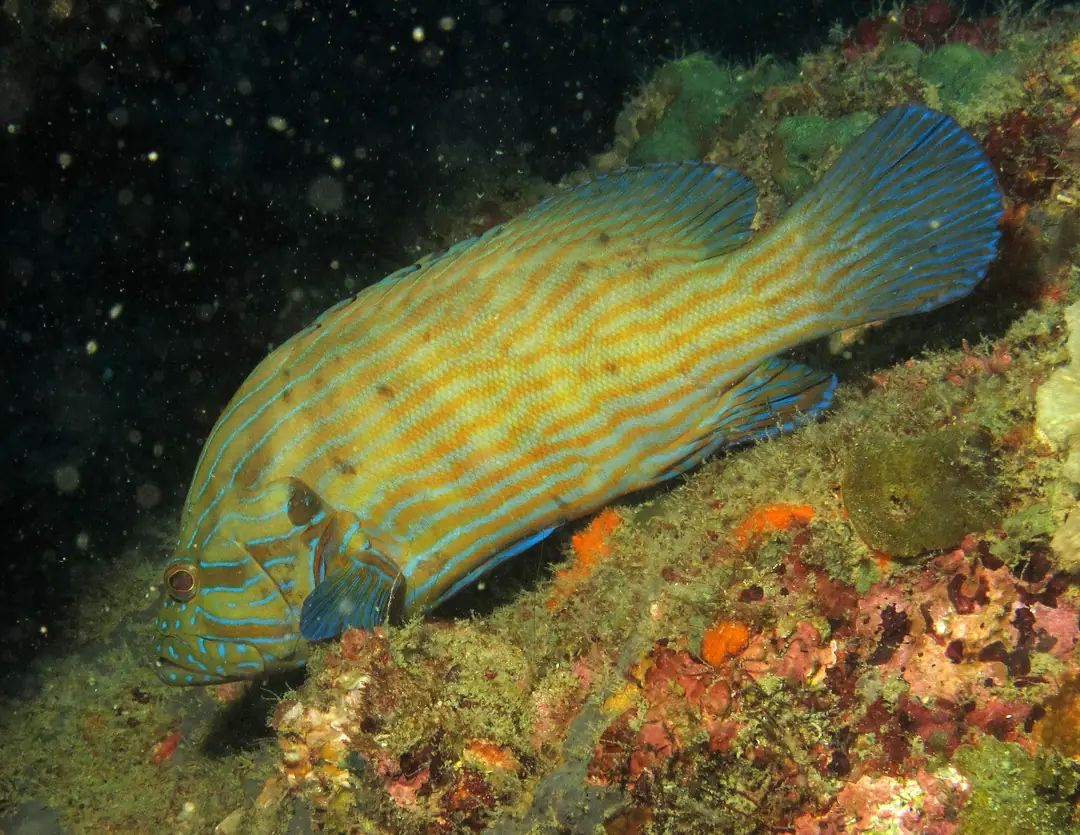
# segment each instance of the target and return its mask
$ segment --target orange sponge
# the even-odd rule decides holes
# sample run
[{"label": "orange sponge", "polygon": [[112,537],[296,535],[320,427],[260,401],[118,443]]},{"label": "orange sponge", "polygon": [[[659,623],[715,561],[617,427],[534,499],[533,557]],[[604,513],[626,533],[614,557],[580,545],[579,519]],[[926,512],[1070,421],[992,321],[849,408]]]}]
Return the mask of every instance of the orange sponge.
[{"label": "orange sponge", "polygon": [[753,510],[736,528],[733,535],[740,550],[744,550],[752,540],[766,533],[785,530],[797,526],[806,526],[814,517],[815,513],[813,507],[806,505],[775,504]]},{"label": "orange sponge", "polygon": [[721,620],[708,629],[704,635],[701,654],[705,661],[715,667],[719,666],[726,659],[740,653],[749,645],[750,637],[750,630],[745,624],[734,621]]}]

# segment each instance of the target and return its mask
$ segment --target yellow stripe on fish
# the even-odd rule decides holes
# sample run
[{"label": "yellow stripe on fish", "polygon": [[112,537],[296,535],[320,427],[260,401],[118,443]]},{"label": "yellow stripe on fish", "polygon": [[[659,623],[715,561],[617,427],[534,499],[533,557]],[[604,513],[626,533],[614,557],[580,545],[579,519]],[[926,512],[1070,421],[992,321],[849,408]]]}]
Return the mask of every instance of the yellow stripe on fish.
[{"label": "yellow stripe on fish", "polygon": [[264,359],[234,396],[207,440],[189,492],[176,551],[167,565],[157,647],[159,675],[172,683],[215,683],[303,664],[309,642],[430,609],[560,526],[630,492],[685,471],[725,446],[789,428],[831,403],[835,378],[775,357],[804,342],[864,322],[928,310],[969,293],[995,255],[1002,207],[995,174],[975,141],[947,117],[925,108],[905,105],[880,118],[774,228],[749,243],[755,204],[753,185],[725,167],[689,163],[632,169],[596,179],[534,207],[507,224],[397,273],[332,308]]}]

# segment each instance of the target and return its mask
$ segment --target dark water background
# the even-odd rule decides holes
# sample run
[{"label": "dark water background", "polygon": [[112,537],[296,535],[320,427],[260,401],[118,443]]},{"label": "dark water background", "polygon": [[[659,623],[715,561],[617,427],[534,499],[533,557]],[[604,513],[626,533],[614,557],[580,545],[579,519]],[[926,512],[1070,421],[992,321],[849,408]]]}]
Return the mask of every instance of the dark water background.
[{"label": "dark water background", "polygon": [[769,53],[788,59],[824,43],[831,22],[850,26],[873,10],[862,0],[711,2],[353,1],[155,3],[21,0],[0,11],[0,235],[2,384],[0,423],[0,666],[19,667],[43,647],[69,638],[71,602],[121,581],[111,563],[147,514],[175,520],[203,439],[235,388],[266,352],[331,302],[402,265],[439,237],[430,220],[453,194],[520,171],[555,182],[611,143],[615,118],[628,97],[662,61],[700,48],[741,63]]}]

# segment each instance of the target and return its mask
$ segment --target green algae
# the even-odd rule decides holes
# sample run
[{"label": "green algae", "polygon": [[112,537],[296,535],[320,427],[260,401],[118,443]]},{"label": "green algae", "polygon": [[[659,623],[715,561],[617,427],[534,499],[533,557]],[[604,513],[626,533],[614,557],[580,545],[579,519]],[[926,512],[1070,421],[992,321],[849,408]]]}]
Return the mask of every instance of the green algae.
[{"label": "green algae", "polygon": [[635,164],[700,158],[703,150],[702,143],[720,120],[734,109],[741,94],[735,73],[731,69],[719,66],[700,51],[677,61],[666,64],[656,74],[655,81],[661,96],[671,101],[659,122],[641,139],[631,160]]},{"label": "green algae", "polygon": [[957,835],[1038,835],[1074,833],[1080,832],[1080,824],[1075,817],[1073,798],[1080,786],[1080,776],[1072,764],[1058,755],[1044,750],[1033,756],[1016,743],[1001,742],[990,736],[984,736],[975,744],[962,746],[956,750],[953,761],[956,767],[971,782],[971,794],[960,815]]},{"label": "green algae", "polygon": [[1021,61],[1019,56],[1006,50],[991,55],[961,43],[945,44],[923,58],[918,65],[919,76],[933,91],[934,104],[944,111],[963,119],[970,108],[977,108],[984,114],[1004,111],[1006,101],[1015,97],[1017,89],[1016,74]]},{"label": "green algae", "polygon": [[[459,728],[462,742],[477,736],[505,745],[522,746],[533,718],[527,685],[531,684],[534,675],[532,666],[522,646],[506,641],[478,624],[470,624],[454,630],[427,630],[425,636],[426,652],[452,663],[450,673],[435,691],[442,711],[449,710],[454,719],[453,726]],[[410,749],[411,744],[395,747],[400,754]]]},{"label": "green algae", "polygon": [[654,75],[652,83],[658,97],[667,102],[658,121],[644,130],[629,159],[634,164],[701,159],[722,127],[730,132],[734,123],[743,124],[748,116],[739,112],[758,94],[789,77],[790,70],[772,61],[763,61],[751,69],[718,64],[702,52],[696,52],[682,59],[665,64]]},{"label": "green algae", "polygon": [[777,135],[782,141],[786,156],[785,174],[779,179],[779,185],[786,197],[793,200],[810,187],[815,181],[830,152],[837,152],[865,131],[876,119],[873,113],[857,112],[835,118],[827,118],[821,115],[808,115],[790,116],[782,120],[777,129]]},{"label": "green algae", "polygon": [[843,483],[844,501],[853,525],[870,548],[895,556],[914,557],[926,551],[956,547],[967,533],[980,532],[994,526],[998,520],[990,438],[985,431],[954,427],[910,438],[898,438],[882,432],[863,439],[852,449],[845,467]]},{"label": "green algae", "polygon": [[909,41],[900,41],[888,47],[882,55],[882,60],[887,64],[899,64],[917,71],[920,67],[925,57],[925,52],[917,45]]},{"label": "green algae", "polygon": [[672,161],[692,160],[701,157],[702,150],[698,136],[690,124],[678,118],[666,118],[638,144],[631,159],[632,164],[643,164]]},{"label": "green algae", "polygon": [[925,81],[937,87],[942,104],[947,108],[953,105],[967,103],[979,95],[993,67],[990,57],[983,52],[963,44],[948,44],[931,53],[920,63],[920,75]]}]

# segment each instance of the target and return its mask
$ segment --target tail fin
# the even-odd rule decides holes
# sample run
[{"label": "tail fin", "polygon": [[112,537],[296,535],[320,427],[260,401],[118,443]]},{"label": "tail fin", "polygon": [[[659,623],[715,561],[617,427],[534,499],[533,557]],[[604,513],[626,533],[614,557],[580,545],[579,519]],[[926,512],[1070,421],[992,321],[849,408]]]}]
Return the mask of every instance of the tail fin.
[{"label": "tail fin", "polygon": [[995,170],[975,139],[947,115],[920,106],[906,105],[891,109],[856,140],[789,215],[806,242],[810,262],[801,265],[819,278],[823,295],[832,302],[837,329],[877,320],[927,311],[967,295],[983,276],[989,263],[995,258],[1003,207]]}]

